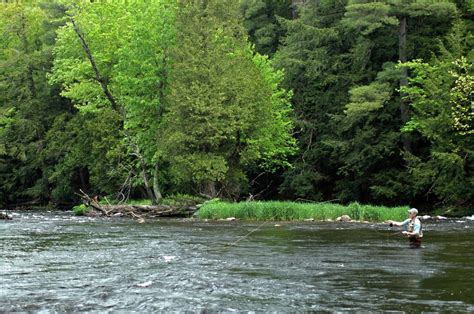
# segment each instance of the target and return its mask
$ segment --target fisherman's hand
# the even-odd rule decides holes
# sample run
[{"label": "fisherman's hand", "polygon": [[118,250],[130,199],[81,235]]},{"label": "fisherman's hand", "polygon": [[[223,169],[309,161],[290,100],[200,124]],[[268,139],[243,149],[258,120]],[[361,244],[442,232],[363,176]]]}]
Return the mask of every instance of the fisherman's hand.
[{"label": "fisherman's hand", "polygon": [[409,232],[407,231],[403,231],[402,234],[408,236],[409,234]]}]

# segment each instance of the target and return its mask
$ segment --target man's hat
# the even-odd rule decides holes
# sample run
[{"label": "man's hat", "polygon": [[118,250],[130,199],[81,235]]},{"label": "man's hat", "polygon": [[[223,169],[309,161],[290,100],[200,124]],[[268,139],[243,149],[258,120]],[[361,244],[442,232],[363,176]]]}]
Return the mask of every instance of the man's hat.
[{"label": "man's hat", "polygon": [[409,214],[413,213],[418,214],[418,210],[416,208],[412,208],[408,210],[408,213],[411,213]]}]

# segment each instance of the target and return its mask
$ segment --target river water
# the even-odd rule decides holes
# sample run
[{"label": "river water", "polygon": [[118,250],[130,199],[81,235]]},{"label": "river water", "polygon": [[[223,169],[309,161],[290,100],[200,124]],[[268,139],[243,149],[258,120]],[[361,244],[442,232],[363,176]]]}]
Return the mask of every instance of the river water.
[{"label": "river water", "polygon": [[379,224],[321,223],[284,223],[212,222],[173,219],[149,221],[141,224],[129,219],[76,217],[69,213],[59,212],[12,212],[14,220],[0,222],[0,312],[140,312],[163,311],[270,311],[284,312],[305,311],[429,311],[474,312],[474,222],[466,220],[424,224],[424,240],[422,249],[410,249],[406,239],[394,234],[395,229]]}]

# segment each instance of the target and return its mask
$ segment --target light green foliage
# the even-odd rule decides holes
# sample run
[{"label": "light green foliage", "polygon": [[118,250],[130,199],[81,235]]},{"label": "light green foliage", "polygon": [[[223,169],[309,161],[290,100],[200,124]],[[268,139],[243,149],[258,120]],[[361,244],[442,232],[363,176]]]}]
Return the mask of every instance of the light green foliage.
[{"label": "light green foliage", "polygon": [[473,67],[474,67],[473,63],[468,61],[465,57],[462,57],[454,62],[455,68],[454,70],[450,72],[451,76],[455,79],[454,86],[451,91],[450,96],[451,94],[452,117],[454,121],[454,128],[462,135],[474,135],[474,77],[473,75],[474,71]]},{"label": "light green foliage", "polygon": [[98,4],[90,5],[86,3],[74,4],[66,3],[62,6],[68,11],[64,17],[66,23],[58,32],[58,36],[54,50],[54,61],[52,71],[49,77],[49,83],[61,86],[61,95],[71,100],[78,112],[57,117],[53,128],[48,135],[48,156],[54,156],[58,161],[48,178],[53,183],[52,200],[57,201],[69,198],[80,188],[88,192],[112,194],[118,189],[118,185],[124,181],[129,171],[125,147],[121,142],[123,138],[121,131],[123,120],[122,108],[113,108],[106,97],[72,23],[71,17],[84,38],[100,74],[104,80],[113,85],[113,70],[118,62],[117,50],[123,45],[128,33],[120,28],[114,21],[130,19],[124,7],[117,4],[106,5]]},{"label": "light green foliage", "polygon": [[383,84],[375,82],[370,85],[363,86],[354,88],[349,91],[350,95],[350,103],[346,104],[346,109],[344,112],[349,118],[360,116],[361,114],[365,115],[372,111],[374,111],[382,108],[384,103],[390,99],[391,93],[390,86],[387,84]]},{"label": "light green foliage", "polygon": [[[110,105],[104,94],[78,37],[71,22],[68,18],[67,24],[58,31],[58,38],[54,50],[54,64],[52,73],[49,81],[54,84],[62,84],[61,95],[72,100],[76,107],[84,112],[100,112],[101,108]],[[123,28],[115,22],[118,20],[126,24],[130,24],[130,16],[123,5],[115,4],[99,4],[89,5],[84,3],[79,5],[69,6],[68,15],[73,17],[84,37],[101,74],[106,81],[113,81],[113,68],[118,62],[117,52],[124,44],[130,36],[128,32],[129,28]]]},{"label": "light green foliage", "polygon": [[72,209],[75,215],[79,216],[83,216],[88,214],[91,210],[90,208],[83,204],[81,204],[73,207]]},{"label": "light green foliage", "polygon": [[[291,130],[289,94],[278,86],[283,73],[273,71],[267,58],[254,55],[246,40],[240,22],[236,3],[211,2],[209,11],[202,3],[180,3],[180,12],[173,1],[154,1],[150,3],[83,4],[71,6],[68,14],[73,18],[59,33],[55,53],[54,69],[49,82],[62,84],[62,95],[71,99],[79,110],[102,128],[109,123],[111,132],[103,135],[108,147],[93,156],[103,155],[102,169],[114,183],[128,181],[134,187],[146,187],[152,184],[148,178],[155,176],[155,185],[166,175],[172,177],[173,183],[190,182],[197,183],[222,182],[229,178],[244,178],[242,167],[258,163],[263,167],[271,170],[280,165],[286,166],[286,156],[293,152],[294,141],[290,134]],[[111,186],[98,179],[97,167],[90,158],[79,157],[90,141],[72,144],[81,148],[70,152],[73,163],[65,162],[63,169],[68,169],[74,164],[87,168],[95,187],[109,194]],[[79,30],[90,52],[86,50],[78,35]],[[116,105],[106,95],[104,88],[108,89]],[[97,70],[93,68],[90,58],[94,59]],[[165,167],[169,164],[170,173]]]},{"label": "light green foliage", "polygon": [[441,58],[431,64],[420,61],[415,61],[405,64],[413,71],[409,86],[403,90],[410,100],[413,111],[413,116],[403,129],[406,132],[418,131],[431,142],[431,147],[428,156],[418,155],[407,155],[412,176],[416,187],[421,190],[428,190],[428,195],[433,194],[447,204],[462,204],[473,197],[474,181],[472,174],[473,164],[474,142],[472,138],[473,90],[472,57],[469,62],[465,56],[453,61],[450,54],[447,59]]},{"label": "light green foliage", "polygon": [[[167,91],[167,78],[170,65],[168,50],[173,44],[174,9],[169,1],[154,1],[150,3],[104,3],[75,5],[70,7],[68,14],[73,18],[59,32],[55,52],[53,72],[50,78],[50,83],[60,83],[63,89],[62,95],[71,99],[82,114],[90,113],[93,120],[104,122],[103,117],[113,114],[107,108],[113,109],[120,116],[118,120],[114,117],[100,126],[109,129],[122,139],[122,144],[107,138],[98,141],[109,144],[101,153],[109,156],[113,155],[117,162],[115,174],[121,174],[123,183],[128,175],[132,177],[131,185],[137,187],[143,186],[145,177],[152,177],[157,161],[156,153],[157,129],[160,122],[164,96]],[[87,52],[77,33],[79,30],[91,52]],[[97,167],[93,162],[86,165],[90,170]],[[104,88],[104,84],[111,95],[107,97]],[[90,58],[94,60],[97,70],[93,68]],[[110,174],[110,170],[101,174]],[[122,183],[115,181],[116,185]]]},{"label": "light green foliage", "polygon": [[[260,167],[272,171],[281,166],[288,167],[291,165],[287,162],[287,157],[296,153],[296,142],[291,133],[293,129],[293,122],[291,118],[293,114],[291,103],[292,92],[284,89],[281,86],[285,73],[281,70],[275,70],[266,56],[255,54],[252,59],[253,63],[258,69],[264,81],[265,87],[271,91],[270,105],[266,112],[267,116],[265,120],[260,118],[256,123],[260,124],[255,129],[255,133],[248,141],[248,150],[252,156],[257,156],[254,160],[258,160]],[[244,156],[243,164],[247,163]]]}]

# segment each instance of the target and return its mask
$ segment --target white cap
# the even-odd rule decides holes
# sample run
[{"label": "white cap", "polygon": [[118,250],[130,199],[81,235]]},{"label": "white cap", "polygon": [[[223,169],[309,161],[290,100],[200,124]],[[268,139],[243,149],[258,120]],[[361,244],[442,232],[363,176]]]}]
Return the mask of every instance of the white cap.
[{"label": "white cap", "polygon": [[412,208],[408,210],[409,213],[412,214],[410,213],[418,214],[418,210],[416,208]]}]

